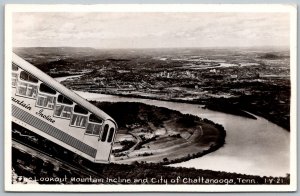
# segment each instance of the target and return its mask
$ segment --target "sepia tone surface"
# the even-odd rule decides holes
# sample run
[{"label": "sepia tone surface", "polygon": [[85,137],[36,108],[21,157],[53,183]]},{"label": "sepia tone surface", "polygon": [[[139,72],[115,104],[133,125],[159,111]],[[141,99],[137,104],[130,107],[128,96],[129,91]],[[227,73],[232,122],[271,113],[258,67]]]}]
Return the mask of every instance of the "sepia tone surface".
[{"label": "sepia tone surface", "polygon": [[[290,124],[291,82],[291,27],[290,14],[286,12],[265,13],[257,12],[190,12],[119,13],[59,12],[26,12],[12,14],[12,51],[88,101],[112,117],[118,125],[119,130],[112,151],[110,164],[98,164],[92,163],[66,149],[20,125],[13,123],[12,135],[13,141],[12,167],[13,183],[62,184],[189,184],[270,185],[290,185],[291,163],[290,134],[294,134]],[[51,156],[37,156],[37,149]]]}]

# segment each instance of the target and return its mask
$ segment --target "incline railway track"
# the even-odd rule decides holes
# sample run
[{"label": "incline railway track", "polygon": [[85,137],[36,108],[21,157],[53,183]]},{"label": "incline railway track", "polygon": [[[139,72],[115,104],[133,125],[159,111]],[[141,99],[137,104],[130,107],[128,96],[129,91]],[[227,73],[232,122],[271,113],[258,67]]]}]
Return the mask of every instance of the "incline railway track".
[{"label": "incline railway track", "polygon": [[78,174],[82,177],[89,177],[94,178],[96,179],[100,177],[100,174],[98,172],[94,171],[93,170],[82,166],[80,167],[74,164],[68,162],[52,155],[34,147],[27,144],[15,138],[12,138],[12,148],[14,148],[28,154],[32,156],[51,163],[56,166],[63,168],[66,170],[74,172]]}]

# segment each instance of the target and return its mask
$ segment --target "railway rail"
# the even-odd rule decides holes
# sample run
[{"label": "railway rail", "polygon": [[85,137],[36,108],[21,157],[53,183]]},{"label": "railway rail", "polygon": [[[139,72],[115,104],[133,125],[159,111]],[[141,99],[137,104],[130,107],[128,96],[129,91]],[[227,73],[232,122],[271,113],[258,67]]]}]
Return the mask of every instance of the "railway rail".
[{"label": "railway rail", "polygon": [[95,178],[95,179],[100,177],[98,172],[94,171],[91,169],[83,167],[84,166],[80,167],[68,162],[61,159],[45,152],[41,150],[31,146],[17,139],[13,138],[12,141],[12,147],[19,150],[38,158],[51,163],[54,165],[58,166],[67,170],[72,170],[70,171],[78,173],[84,177],[90,177]]}]

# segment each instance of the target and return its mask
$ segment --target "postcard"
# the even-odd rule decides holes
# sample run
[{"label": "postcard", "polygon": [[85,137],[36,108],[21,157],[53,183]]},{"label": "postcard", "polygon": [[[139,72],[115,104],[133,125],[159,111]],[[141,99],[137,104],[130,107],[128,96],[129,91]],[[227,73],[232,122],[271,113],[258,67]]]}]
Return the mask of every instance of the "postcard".
[{"label": "postcard", "polygon": [[139,4],[63,5],[7,4],[5,10],[5,191],[80,192],[211,192],[296,191],[297,168],[296,157],[296,71],[296,35],[297,11],[296,6],[287,4],[183,4],[155,5]]}]

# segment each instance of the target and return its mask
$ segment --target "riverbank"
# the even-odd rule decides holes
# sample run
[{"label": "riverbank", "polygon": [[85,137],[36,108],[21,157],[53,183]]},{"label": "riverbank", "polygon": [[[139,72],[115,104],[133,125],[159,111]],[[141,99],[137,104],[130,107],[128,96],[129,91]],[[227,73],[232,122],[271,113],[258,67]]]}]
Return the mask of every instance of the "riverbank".
[{"label": "riverbank", "polygon": [[[153,89],[148,91],[142,90],[143,91],[135,90],[133,91],[120,88],[108,88],[98,87],[96,83],[92,85],[80,78],[76,81],[85,84],[83,88],[72,82],[66,82],[65,85],[74,90],[85,90],[92,93],[96,93],[120,96],[125,97],[146,99],[150,99],[183,103],[187,103],[200,105],[204,105],[204,108],[208,108],[212,110],[223,112],[230,114],[252,119],[256,119],[256,116],[260,116],[265,118],[290,132],[290,119],[288,99],[280,100],[274,92],[278,91],[278,87],[263,83],[250,82],[251,88],[256,89],[261,89],[258,91],[253,91],[251,95],[246,95],[242,93],[239,93],[235,96],[228,96],[216,93],[217,92],[223,92],[219,87],[215,87],[216,94],[207,96],[205,93],[187,95],[182,97],[175,96],[176,93],[168,92],[163,90]],[[234,85],[227,88],[231,89],[239,89],[238,84],[231,84]],[[288,90],[283,95],[289,94]],[[264,93],[266,89],[268,92]],[[197,94],[197,97],[193,96]]]},{"label": "riverbank", "polygon": [[226,103],[228,104],[222,102],[218,103],[215,101],[213,102],[208,100],[200,99],[183,99],[185,98],[180,99],[156,97],[151,96],[151,97],[133,94],[128,94],[112,92],[102,91],[89,90],[86,92],[94,93],[105,94],[131,98],[150,99],[164,101],[182,103],[186,103],[198,105],[202,105],[202,106],[205,110],[206,108],[211,110],[223,112],[225,113],[239,116],[252,119],[256,119],[256,117],[247,112],[242,110],[231,104]]},{"label": "riverbank", "polygon": [[258,116],[256,120],[237,116],[202,108],[203,104],[199,105],[190,103],[180,103],[176,101],[173,102],[169,100],[164,101],[145,98],[134,98],[104,94],[77,91],[75,92],[90,101],[127,102],[139,102],[172,109],[185,114],[192,114],[200,117],[209,119],[219,124],[222,124],[227,131],[226,138],[226,145],[218,150],[200,158],[192,159],[188,161],[170,165],[173,167],[180,167],[202,169],[240,173],[252,175],[271,176],[284,176],[290,172],[290,136],[289,132],[267,120]]},{"label": "riverbank", "polygon": [[258,116],[256,120],[228,114],[207,109],[203,109],[200,105],[196,106],[195,104],[182,103],[149,99],[130,98],[126,97],[103,94],[92,93],[77,91],[75,92],[90,101],[111,102],[138,102],[179,111],[184,114],[190,114],[211,120],[216,123],[223,125],[226,131],[226,144],[221,148],[216,151],[199,158],[191,159],[191,160],[175,164],[170,164],[174,167],[181,167],[212,170],[219,171],[234,172],[252,175],[271,176],[284,176],[290,172],[290,133],[278,126],[265,119]]},{"label": "riverbank", "polygon": [[108,114],[116,121],[119,127],[119,131],[113,149],[113,156],[112,161],[116,163],[122,163],[131,164],[135,162],[144,163],[152,163],[164,165],[174,163],[178,163],[200,157],[217,150],[224,145],[226,133],[222,125],[218,124],[206,119],[202,119],[196,116],[187,114],[183,114],[178,111],[173,110],[162,107],[153,106],[141,103],[127,102],[119,102],[115,103],[105,102],[98,102],[92,101],[91,103],[95,105]]},{"label": "riverbank", "polygon": [[149,99],[164,101],[170,102],[185,103],[200,105],[205,109],[205,108],[216,111],[223,112],[229,114],[243,117],[252,119],[256,119],[256,116],[260,116],[265,118],[271,122],[283,128],[289,132],[290,130],[290,125],[288,120],[282,118],[282,116],[274,116],[273,113],[265,108],[267,106],[252,105],[245,101],[246,97],[242,97],[241,103],[237,98],[224,98],[202,99],[177,99],[171,98],[155,97],[151,96],[151,97],[133,94],[127,94],[116,92],[111,92],[95,90],[89,90],[86,92],[104,94],[130,98]]}]

